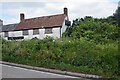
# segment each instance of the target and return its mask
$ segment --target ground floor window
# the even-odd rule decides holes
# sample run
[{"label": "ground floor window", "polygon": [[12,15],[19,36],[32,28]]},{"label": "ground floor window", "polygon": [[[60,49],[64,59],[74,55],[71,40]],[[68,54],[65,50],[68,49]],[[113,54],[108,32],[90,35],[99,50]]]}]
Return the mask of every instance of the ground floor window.
[{"label": "ground floor window", "polygon": [[39,29],[33,29],[33,35],[35,35],[39,34]]},{"label": "ground floor window", "polygon": [[24,37],[22,36],[20,37],[8,37],[8,40],[17,40],[24,39]]},{"label": "ground floor window", "polygon": [[52,28],[45,28],[45,34],[51,34],[52,32]]},{"label": "ground floor window", "polygon": [[10,36],[8,34],[8,32],[5,32],[4,36],[6,37]]},{"label": "ground floor window", "polygon": [[23,35],[28,35],[29,34],[28,30],[23,30]]}]

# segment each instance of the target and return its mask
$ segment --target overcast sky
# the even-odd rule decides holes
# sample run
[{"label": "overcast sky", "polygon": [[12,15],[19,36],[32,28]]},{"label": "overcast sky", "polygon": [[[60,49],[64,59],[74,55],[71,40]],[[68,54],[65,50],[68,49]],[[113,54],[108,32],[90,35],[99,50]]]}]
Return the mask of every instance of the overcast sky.
[{"label": "overcast sky", "polygon": [[27,0],[29,1],[25,0],[9,0],[9,3],[8,0],[1,0],[0,7],[0,19],[2,19],[4,23],[4,25],[6,24],[19,23],[20,19],[18,18],[20,17],[19,14],[24,12],[26,20],[28,18],[30,18],[44,16],[52,15],[56,14],[60,14],[63,13],[63,8],[66,7],[68,8],[69,17],[71,21],[77,18],[80,18],[86,16],[91,16],[101,18],[109,16],[113,14],[117,8],[117,7],[119,0],[43,0],[45,1],[41,0]]}]

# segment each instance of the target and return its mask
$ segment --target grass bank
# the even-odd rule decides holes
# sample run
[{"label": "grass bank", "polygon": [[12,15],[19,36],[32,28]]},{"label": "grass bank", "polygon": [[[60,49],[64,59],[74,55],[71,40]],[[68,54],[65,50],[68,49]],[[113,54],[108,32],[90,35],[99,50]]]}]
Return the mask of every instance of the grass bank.
[{"label": "grass bank", "polygon": [[91,41],[87,41],[83,38],[79,39],[71,39],[65,38],[54,40],[51,38],[46,38],[48,39],[41,40],[37,40],[19,41],[7,41],[3,40],[2,43],[2,60],[4,61],[17,63],[30,65],[33,66],[43,67],[47,68],[64,70],[68,71],[84,73],[91,74],[95,74],[100,75],[104,77],[117,77],[118,75],[118,47],[116,42],[104,44],[95,44],[95,43]]}]

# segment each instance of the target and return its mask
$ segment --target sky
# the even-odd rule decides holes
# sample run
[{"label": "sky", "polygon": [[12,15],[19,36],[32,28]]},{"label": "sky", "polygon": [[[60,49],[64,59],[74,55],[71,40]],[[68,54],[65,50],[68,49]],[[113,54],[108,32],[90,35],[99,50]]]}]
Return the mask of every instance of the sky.
[{"label": "sky", "polygon": [[2,19],[4,25],[8,24],[19,23],[20,21],[20,13],[24,13],[25,15],[25,19],[37,17],[46,16],[50,15],[59,14],[63,13],[63,8],[66,7],[68,8],[68,12],[69,18],[71,21],[75,20],[77,18],[82,18],[86,16],[92,16],[96,18],[102,18],[107,17],[113,15],[113,14],[116,10],[118,5],[119,0],[27,0],[29,1],[25,0],[1,0],[0,5],[0,19]]}]

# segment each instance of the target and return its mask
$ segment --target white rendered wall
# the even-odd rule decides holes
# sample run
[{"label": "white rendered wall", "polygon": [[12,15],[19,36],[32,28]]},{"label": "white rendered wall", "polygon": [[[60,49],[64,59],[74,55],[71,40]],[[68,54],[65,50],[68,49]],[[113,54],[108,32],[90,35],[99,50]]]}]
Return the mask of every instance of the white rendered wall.
[{"label": "white rendered wall", "polygon": [[60,27],[56,27],[58,28],[54,28],[52,29],[53,35],[52,34],[53,38],[60,38]]},{"label": "white rendered wall", "polygon": [[4,39],[7,40],[7,37],[4,37],[5,32],[4,34],[4,32],[0,32],[0,36]]},{"label": "white rendered wall", "polygon": [[68,26],[65,25],[65,20],[67,20],[67,17],[66,17],[63,23],[61,30],[61,37],[62,35],[66,30]]},{"label": "white rendered wall", "polygon": [[39,38],[40,39],[46,38],[45,37],[45,29],[39,29],[39,35],[40,33]]},{"label": "white rendered wall", "polygon": [[[39,34],[35,35],[33,35],[33,29],[27,31],[30,33],[27,35],[23,35],[23,31],[22,30],[20,31],[12,31],[8,32],[9,37],[19,37],[24,36],[24,40],[26,40],[31,39],[37,37],[35,38],[41,39],[46,38],[44,37],[49,36],[54,38],[58,38],[62,37],[63,31],[64,33],[67,27],[65,24],[65,20],[67,20],[67,17],[66,17],[63,23],[62,28],[60,27],[52,28],[52,32],[54,33],[49,34],[45,34],[45,29],[44,28],[40,29],[39,30]],[[3,37],[4,39],[8,39],[5,37],[4,36],[4,32],[2,32],[0,33],[1,37]]]},{"label": "white rendered wall", "polygon": [[[56,27],[58,28],[52,28],[52,32],[54,33],[49,34],[45,34],[45,29],[39,29],[39,34],[35,35],[33,35],[33,30],[31,29],[32,30],[28,30],[29,35],[28,33],[28,35],[23,35],[23,31],[22,30],[20,31],[12,31],[8,32],[8,37],[20,37],[24,36],[24,40],[28,40],[36,37],[36,38],[41,39],[46,38],[44,37],[49,36],[55,38],[60,38],[60,27]],[[7,37],[4,37],[4,34],[6,32],[2,32],[0,33],[1,37],[3,37],[5,39],[7,39]]]},{"label": "white rendered wall", "polygon": [[4,32],[0,32],[0,36],[3,37],[4,37]]},{"label": "white rendered wall", "polygon": [[0,36],[4,39],[7,40],[7,37],[4,37],[5,32],[4,34],[4,32],[0,32]]},{"label": "white rendered wall", "polygon": [[15,37],[22,36],[22,31],[10,31],[9,33],[8,31],[9,37]]}]

